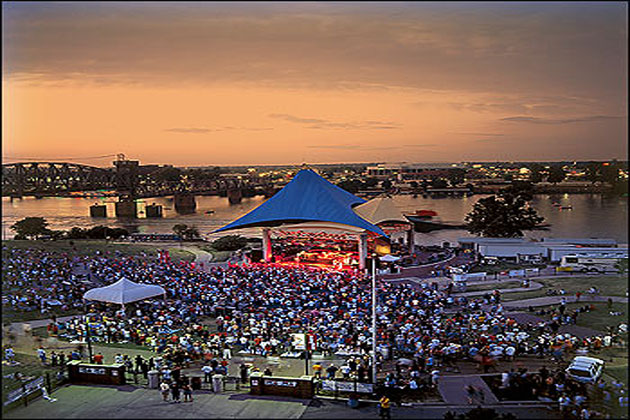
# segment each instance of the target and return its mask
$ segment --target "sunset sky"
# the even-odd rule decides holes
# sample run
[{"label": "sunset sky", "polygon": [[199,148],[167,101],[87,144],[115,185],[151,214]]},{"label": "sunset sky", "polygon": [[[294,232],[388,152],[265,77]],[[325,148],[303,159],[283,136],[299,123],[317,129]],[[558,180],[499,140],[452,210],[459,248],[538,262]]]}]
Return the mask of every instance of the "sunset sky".
[{"label": "sunset sky", "polygon": [[58,159],[108,166],[113,158],[81,159],[120,152],[145,164],[204,165],[329,163],[338,162],[454,162],[458,161],[627,159],[627,87],[628,11],[625,2],[575,3],[546,2],[438,3],[427,2],[375,3],[287,2],[269,3],[47,3],[3,2],[2,154],[4,164],[21,158]]}]

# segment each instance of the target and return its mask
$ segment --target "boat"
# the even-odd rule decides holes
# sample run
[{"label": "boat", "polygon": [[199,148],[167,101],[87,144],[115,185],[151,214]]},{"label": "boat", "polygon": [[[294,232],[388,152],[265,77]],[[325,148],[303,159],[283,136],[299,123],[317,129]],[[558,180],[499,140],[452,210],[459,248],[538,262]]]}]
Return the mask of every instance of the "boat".
[{"label": "boat", "polygon": [[216,212],[213,210],[209,210],[204,213],[206,214],[213,214]]},{"label": "boat", "polygon": [[540,230],[549,231],[551,226],[551,224],[539,224],[532,228],[532,230]]},{"label": "boat", "polygon": [[564,210],[571,210],[572,208],[572,206],[570,205],[566,206],[560,206],[559,209]]}]

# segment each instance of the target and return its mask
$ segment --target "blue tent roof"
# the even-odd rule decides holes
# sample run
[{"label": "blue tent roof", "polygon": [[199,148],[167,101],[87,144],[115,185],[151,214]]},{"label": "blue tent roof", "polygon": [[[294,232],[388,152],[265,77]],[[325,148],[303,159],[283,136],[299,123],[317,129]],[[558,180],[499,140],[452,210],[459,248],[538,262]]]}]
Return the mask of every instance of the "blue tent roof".
[{"label": "blue tent roof", "polygon": [[311,170],[303,169],[298,172],[292,181],[268,200],[242,217],[215,231],[219,232],[234,229],[259,226],[277,226],[287,223],[297,223],[311,221],[323,221],[344,224],[362,228],[382,236],[387,236],[380,228],[370,223],[356,214],[352,209],[352,205],[364,203],[364,200],[332,184]]}]

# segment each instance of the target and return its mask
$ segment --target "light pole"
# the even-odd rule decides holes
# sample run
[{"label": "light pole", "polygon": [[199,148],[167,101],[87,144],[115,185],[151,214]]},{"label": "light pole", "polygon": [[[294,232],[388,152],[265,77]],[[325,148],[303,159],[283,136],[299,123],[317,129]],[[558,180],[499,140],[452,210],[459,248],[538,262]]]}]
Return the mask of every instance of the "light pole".
[{"label": "light pole", "polygon": [[89,362],[92,363],[93,361],[93,355],[91,343],[90,330],[89,322],[88,318],[88,314],[85,300],[83,300],[84,312],[84,316],[86,331],[86,341],[88,346],[89,358]]},{"label": "light pole", "polygon": [[376,387],[377,381],[377,368],[376,363],[377,359],[376,350],[377,352],[376,339],[377,335],[376,330],[376,256],[374,253],[372,256],[372,341],[373,343],[372,348],[373,352],[372,359],[372,382]]}]

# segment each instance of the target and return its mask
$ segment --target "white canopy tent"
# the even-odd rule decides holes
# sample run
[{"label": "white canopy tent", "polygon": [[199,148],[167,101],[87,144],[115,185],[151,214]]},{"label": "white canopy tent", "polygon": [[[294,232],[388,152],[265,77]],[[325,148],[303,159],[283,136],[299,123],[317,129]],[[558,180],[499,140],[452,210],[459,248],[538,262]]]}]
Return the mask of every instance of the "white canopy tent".
[{"label": "white canopy tent", "polygon": [[124,306],[125,304],[146,299],[148,298],[166,294],[165,289],[160,286],[154,285],[136,283],[124,278],[106,287],[96,288],[92,289],[84,293],[83,299],[88,300],[92,300],[120,304]]},{"label": "white canopy tent", "polygon": [[386,262],[392,262],[397,261],[401,258],[390,254],[388,254],[379,258],[381,259],[379,260]]}]

